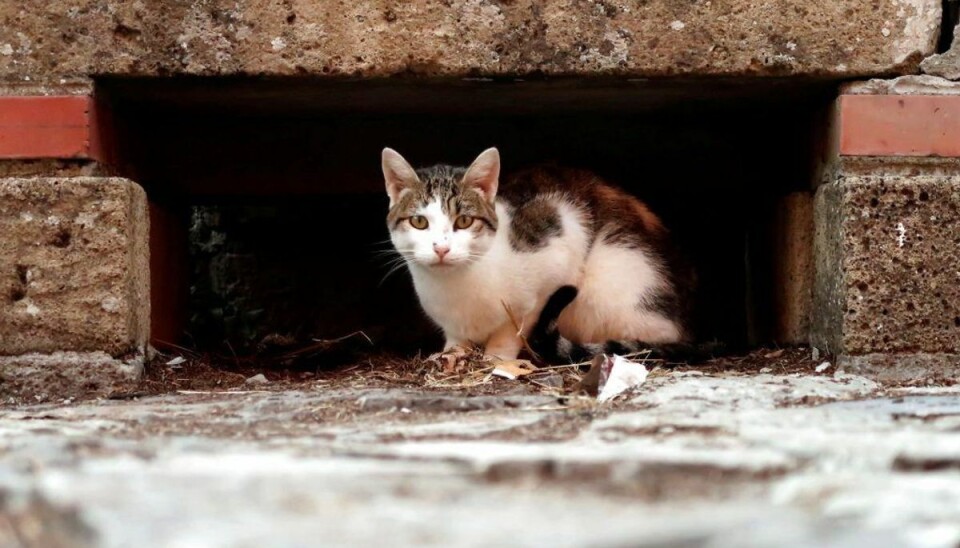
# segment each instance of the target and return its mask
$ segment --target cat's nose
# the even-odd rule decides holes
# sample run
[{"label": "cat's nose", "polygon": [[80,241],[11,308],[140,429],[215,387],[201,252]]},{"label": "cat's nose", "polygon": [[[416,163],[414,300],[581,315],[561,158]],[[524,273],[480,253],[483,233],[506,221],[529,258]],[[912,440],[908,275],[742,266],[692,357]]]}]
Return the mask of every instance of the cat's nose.
[{"label": "cat's nose", "polygon": [[433,244],[433,248],[438,257],[442,260],[445,255],[450,251],[449,245],[443,244],[437,244]]}]

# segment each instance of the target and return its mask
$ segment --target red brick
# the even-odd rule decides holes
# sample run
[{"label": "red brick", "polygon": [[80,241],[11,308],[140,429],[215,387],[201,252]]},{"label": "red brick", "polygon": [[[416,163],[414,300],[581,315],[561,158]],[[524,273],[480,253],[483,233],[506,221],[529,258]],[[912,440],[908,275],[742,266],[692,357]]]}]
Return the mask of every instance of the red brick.
[{"label": "red brick", "polygon": [[91,97],[85,96],[60,96],[18,97],[0,97],[0,159],[49,158],[89,158]]},{"label": "red brick", "polygon": [[923,156],[960,157],[960,96],[938,95],[843,95],[840,99],[840,154],[847,156]]}]

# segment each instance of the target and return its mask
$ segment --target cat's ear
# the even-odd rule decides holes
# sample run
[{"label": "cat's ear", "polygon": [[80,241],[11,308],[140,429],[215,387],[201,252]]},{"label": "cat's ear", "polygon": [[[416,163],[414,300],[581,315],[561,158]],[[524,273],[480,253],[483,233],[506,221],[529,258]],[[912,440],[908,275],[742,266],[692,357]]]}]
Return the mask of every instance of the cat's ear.
[{"label": "cat's ear", "polygon": [[391,207],[396,203],[402,191],[411,187],[419,180],[414,170],[406,160],[397,152],[390,148],[384,148],[382,152],[382,168],[385,181],[386,189],[390,202]]},{"label": "cat's ear", "polygon": [[497,148],[489,148],[480,154],[469,167],[464,177],[464,182],[467,186],[475,188],[481,193],[488,202],[493,203],[497,193],[500,168],[500,156]]}]

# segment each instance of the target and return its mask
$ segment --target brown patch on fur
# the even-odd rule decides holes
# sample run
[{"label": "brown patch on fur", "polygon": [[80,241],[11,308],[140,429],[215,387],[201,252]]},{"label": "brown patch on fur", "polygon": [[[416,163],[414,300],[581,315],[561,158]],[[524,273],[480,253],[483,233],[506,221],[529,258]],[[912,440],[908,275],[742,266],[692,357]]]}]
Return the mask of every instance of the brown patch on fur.
[{"label": "brown patch on fur", "polygon": [[498,226],[498,219],[493,205],[486,201],[480,193],[464,184],[463,179],[466,169],[443,165],[416,170],[418,180],[411,182],[387,215],[387,222],[390,229],[396,229],[403,220],[415,214],[418,209],[436,199],[440,201],[442,210],[453,220],[459,215],[467,215],[480,220],[482,225],[496,231]]},{"label": "brown patch on fur", "polygon": [[518,251],[535,251],[546,246],[550,238],[560,236],[562,232],[562,222],[558,211],[555,205],[543,199],[535,199],[524,204],[514,210],[511,222],[510,240],[511,246]]},{"label": "brown patch on fur", "polygon": [[633,206],[637,215],[642,220],[645,227],[648,231],[655,233],[663,231],[664,227],[660,218],[651,211],[646,204],[635,198]]},{"label": "brown patch on fur", "polygon": [[479,220],[492,230],[496,231],[499,224],[494,205],[485,200],[480,193],[472,189],[467,188],[461,183],[458,187],[459,192],[453,199],[453,209],[448,211],[449,218],[454,219],[459,215],[465,215],[473,217]]},{"label": "brown patch on fur", "polygon": [[403,220],[413,215],[419,206],[418,201],[418,193],[413,190],[403,192],[394,206],[389,209],[387,217],[388,227],[392,230],[396,230]]}]

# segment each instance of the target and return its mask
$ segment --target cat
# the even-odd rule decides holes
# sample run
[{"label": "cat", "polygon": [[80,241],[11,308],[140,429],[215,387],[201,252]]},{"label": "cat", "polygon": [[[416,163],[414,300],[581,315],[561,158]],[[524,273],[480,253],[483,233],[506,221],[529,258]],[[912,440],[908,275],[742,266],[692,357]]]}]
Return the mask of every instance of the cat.
[{"label": "cat", "polygon": [[[391,242],[407,265],[421,306],[445,336],[444,351],[480,346],[488,356],[506,360],[518,358],[528,335],[552,347],[534,350],[562,360],[602,351],[614,341],[621,350],[646,345],[686,344],[691,340],[689,321],[695,274],[676,250],[663,223],[643,202],[584,170],[547,166],[527,169],[500,180],[501,159],[497,148],[485,149],[468,168],[440,165],[415,170],[398,152],[385,147],[381,161],[389,205],[387,221]],[[549,317],[540,318],[541,311],[550,300]]]}]

